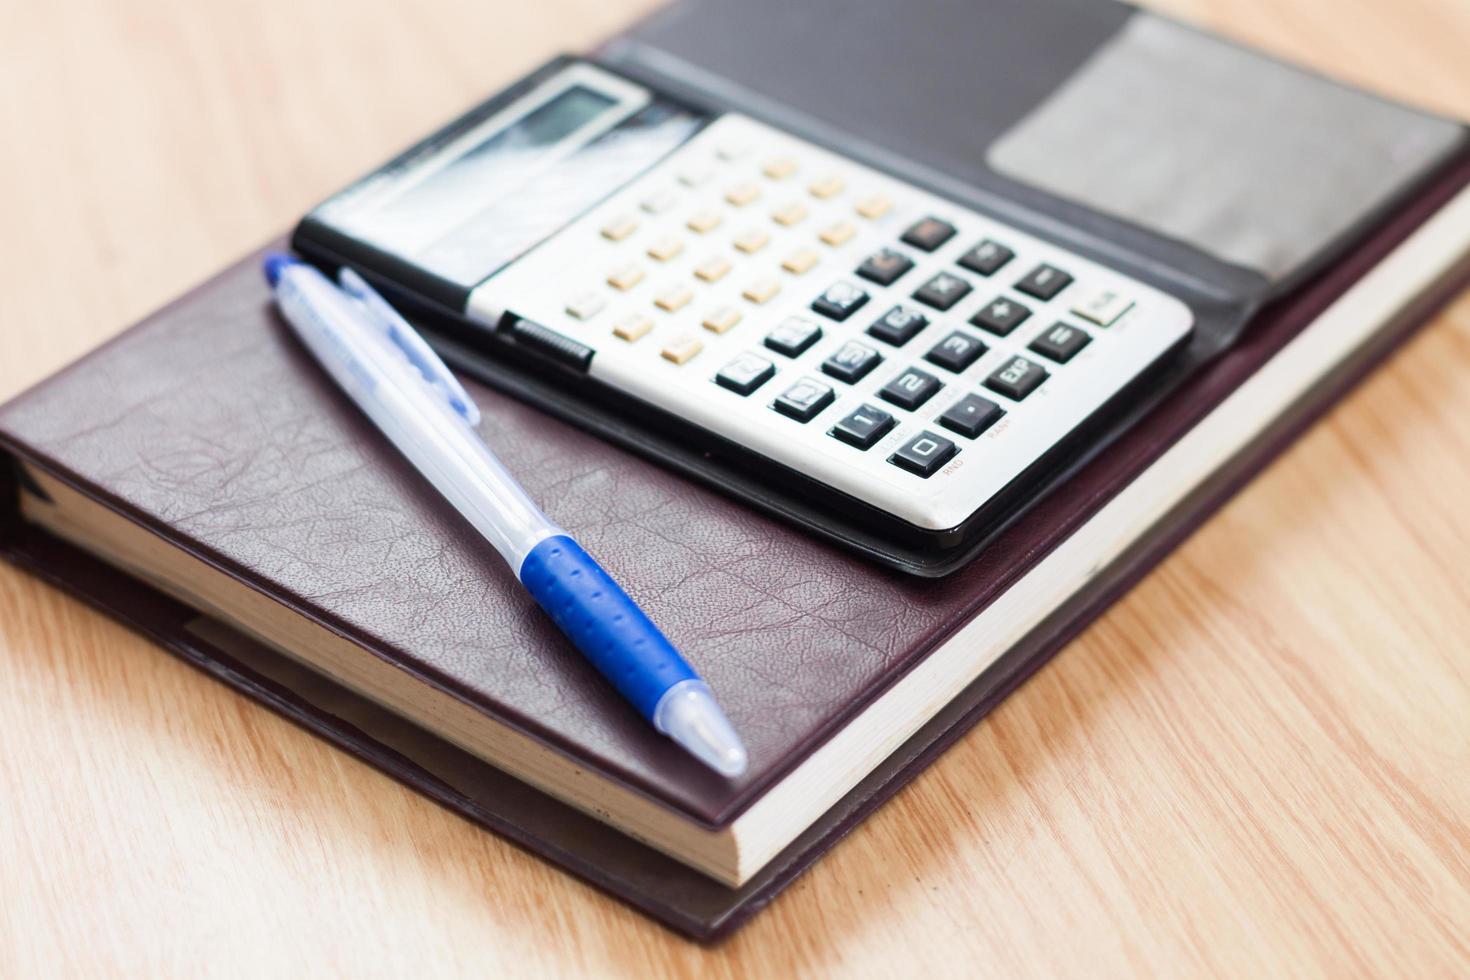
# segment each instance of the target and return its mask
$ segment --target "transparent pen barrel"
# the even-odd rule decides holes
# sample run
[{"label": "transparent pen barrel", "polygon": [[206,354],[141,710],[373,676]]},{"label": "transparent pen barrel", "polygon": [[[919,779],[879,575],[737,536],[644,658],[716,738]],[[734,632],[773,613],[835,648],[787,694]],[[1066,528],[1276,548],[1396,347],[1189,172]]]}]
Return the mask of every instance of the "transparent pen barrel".
[{"label": "transparent pen barrel", "polygon": [[390,411],[387,418],[374,418],[375,423],[460,514],[501,554],[512,570],[518,574],[526,555],[545,538],[564,532],[549,521],[468,424],[454,417],[435,418],[422,428],[402,425],[402,413]]},{"label": "transparent pen barrel", "polygon": [[288,321],[338,383],[392,443],[438,491],[503,557],[517,575],[527,553],[546,537],[563,532],[544,515],[476,433],[412,368],[357,322],[350,304],[317,270],[298,265],[284,277],[277,297]]}]

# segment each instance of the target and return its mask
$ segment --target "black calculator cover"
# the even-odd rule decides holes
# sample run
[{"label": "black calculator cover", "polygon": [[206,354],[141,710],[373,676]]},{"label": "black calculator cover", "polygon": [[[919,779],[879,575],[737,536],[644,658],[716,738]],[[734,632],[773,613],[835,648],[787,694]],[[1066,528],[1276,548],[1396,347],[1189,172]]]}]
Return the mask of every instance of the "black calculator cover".
[{"label": "black calculator cover", "polygon": [[[1197,323],[1189,341],[983,511],[978,530],[904,537],[871,508],[836,504],[799,476],[707,435],[699,439],[658,413],[505,350],[492,351],[453,318],[435,318],[436,344],[455,366],[561,417],[874,559],[916,575],[941,576],[963,566],[1038,499],[1052,491],[1237,339],[1259,309],[1294,292],[1444,166],[1466,139],[1463,127],[1358,92],[1112,0],[911,0],[903,5],[856,0],[684,0],[660,11],[591,55],[603,66],[708,112],[739,111],[1106,264],[1174,295],[1190,307]],[[309,218],[295,232],[296,248],[328,263],[354,258]],[[560,60],[486,104],[510,99]],[[397,269],[382,283],[389,291],[412,272]],[[1113,160],[1105,172],[1090,163]]]}]

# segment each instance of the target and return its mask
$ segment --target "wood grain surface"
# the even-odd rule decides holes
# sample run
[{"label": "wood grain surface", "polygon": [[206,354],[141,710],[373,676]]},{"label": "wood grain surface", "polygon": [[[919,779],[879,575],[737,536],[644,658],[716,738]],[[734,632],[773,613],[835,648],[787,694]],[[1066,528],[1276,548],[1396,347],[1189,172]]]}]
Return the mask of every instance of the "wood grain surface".
[{"label": "wood grain surface", "polygon": [[[0,976],[41,975],[756,975],[1470,975],[1470,301],[1464,297],[1117,607],[732,940],[711,950],[685,942],[561,872],[455,817],[211,681],[90,610],[8,567],[0,567]],[[0,2],[0,398],[32,384],[283,227],[331,190],[556,51],[582,49],[646,8],[640,0],[366,0],[353,4],[179,0]],[[1470,118],[1470,3],[1458,0],[1174,0],[1165,9],[1348,79],[1453,115]]]}]

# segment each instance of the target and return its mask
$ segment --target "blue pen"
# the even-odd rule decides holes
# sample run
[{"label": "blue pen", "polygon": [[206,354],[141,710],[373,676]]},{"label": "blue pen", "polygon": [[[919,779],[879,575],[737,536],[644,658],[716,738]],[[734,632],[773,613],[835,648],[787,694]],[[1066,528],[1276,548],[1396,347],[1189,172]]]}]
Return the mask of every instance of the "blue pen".
[{"label": "blue pen", "polygon": [[335,285],[315,268],[286,254],[268,254],[263,268],[285,320],[331,376],[394,445],[507,561],[526,589],[587,658],[654,727],[727,778],[744,774],[747,752],[707,686],[648,617],[570,536],[543,514],[475,432],[479,414],[472,400],[411,326],[356,273],[344,267]]}]

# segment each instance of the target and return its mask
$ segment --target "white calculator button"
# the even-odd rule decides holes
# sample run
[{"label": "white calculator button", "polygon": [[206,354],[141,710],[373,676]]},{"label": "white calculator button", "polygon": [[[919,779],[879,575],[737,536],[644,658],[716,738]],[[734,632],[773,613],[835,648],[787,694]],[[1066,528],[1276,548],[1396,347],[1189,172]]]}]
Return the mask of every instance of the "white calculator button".
[{"label": "white calculator button", "polygon": [[711,179],[714,173],[714,168],[708,165],[700,164],[688,167],[681,172],[678,179],[684,185],[690,187],[697,187],[703,185]]},{"label": "white calculator button", "polygon": [[765,278],[751,283],[744,288],[741,295],[752,303],[762,304],[770,300],[780,291],[781,285],[779,280],[774,278]]},{"label": "white calculator button", "polygon": [[687,220],[687,228],[700,234],[708,233],[718,227],[722,220],[722,216],[720,212],[710,209],[698,211]]},{"label": "white calculator button", "polygon": [[710,283],[717,282],[730,272],[732,268],[732,263],[722,256],[715,256],[703,262],[695,268],[694,273],[696,277],[705,282]]},{"label": "white calculator button", "polygon": [[802,202],[793,201],[779,207],[772,212],[772,217],[778,224],[789,227],[803,221],[808,213],[806,206]]},{"label": "white calculator button", "polygon": [[720,143],[716,151],[718,157],[727,162],[739,159],[749,152],[750,144],[744,140],[734,139]]},{"label": "white calculator button", "polygon": [[1133,306],[1133,301],[1114,289],[1104,288],[1094,291],[1080,299],[1071,309],[1074,314],[1099,326],[1109,327]]},{"label": "white calculator button", "polygon": [[639,314],[635,314],[624,318],[615,325],[612,332],[618,338],[631,343],[646,335],[653,328],[653,322],[649,317]]},{"label": "white calculator button", "polygon": [[814,196],[820,199],[828,199],[841,193],[845,187],[845,181],[839,175],[829,175],[812,182],[809,186],[809,192]]},{"label": "white calculator button", "polygon": [[640,266],[633,264],[615,270],[608,275],[607,280],[609,285],[621,291],[629,290],[639,283],[644,277],[644,271]]},{"label": "white calculator button", "polygon": [[583,321],[589,320],[601,311],[606,304],[599,294],[588,292],[575,297],[568,302],[565,308],[567,313],[575,319]]},{"label": "white calculator button", "polygon": [[664,346],[660,353],[664,359],[678,365],[683,365],[700,353],[703,348],[703,343],[699,339],[685,335],[674,339]]},{"label": "white calculator button", "polygon": [[797,168],[795,160],[788,156],[781,156],[767,160],[761,168],[766,177],[775,180],[782,180],[794,173]]},{"label": "white calculator button", "polygon": [[629,216],[618,216],[609,221],[601,230],[602,236],[611,241],[621,241],[632,235],[638,228],[637,220]]},{"label": "white calculator button", "polygon": [[654,193],[643,199],[640,205],[641,209],[650,214],[659,214],[667,211],[677,203],[678,195],[672,190],[665,189]]},{"label": "white calculator button", "polygon": [[818,255],[813,249],[803,248],[787,257],[782,263],[782,268],[791,273],[797,275],[804,274],[816,265],[818,261]]},{"label": "white calculator button", "polygon": [[683,251],[683,244],[677,237],[667,236],[656,241],[648,247],[647,252],[648,256],[662,262],[667,262],[678,256]]},{"label": "white calculator button", "polygon": [[856,232],[855,226],[850,221],[840,221],[823,229],[819,234],[820,240],[829,246],[838,247],[852,239]]},{"label": "white calculator button", "polygon": [[865,197],[857,203],[856,210],[859,215],[868,219],[876,219],[886,214],[892,207],[892,200],[885,195],[879,193]]},{"label": "white calculator button", "polygon": [[702,326],[706,329],[717,334],[723,334],[738,324],[742,318],[739,310],[727,305],[716,308],[702,322]]},{"label": "white calculator button", "polygon": [[654,301],[656,306],[667,312],[676,312],[688,304],[693,299],[693,292],[686,287],[678,286],[669,289],[657,296]]},{"label": "white calculator button", "polygon": [[743,207],[760,198],[761,190],[758,184],[748,182],[733,186],[726,191],[725,199],[728,203],[737,207]]},{"label": "white calculator button", "polygon": [[744,232],[735,238],[734,245],[740,251],[746,254],[754,254],[764,248],[770,240],[769,234],[763,230],[755,229]]}]

